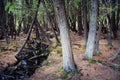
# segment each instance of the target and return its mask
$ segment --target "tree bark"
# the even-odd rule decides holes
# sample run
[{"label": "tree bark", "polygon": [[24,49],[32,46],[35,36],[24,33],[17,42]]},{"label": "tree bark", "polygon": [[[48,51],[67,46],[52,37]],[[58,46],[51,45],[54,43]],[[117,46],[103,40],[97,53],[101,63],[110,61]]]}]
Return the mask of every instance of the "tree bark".
[{"label": "tree bark", "polygon": [[[111,22],[111,26],[114,38],[117,38],[117,30],[116,25],[115,14],[115,10],[112,11]],[[115,0],[111,0],[112,4],[112,7],[114,10],[115,6]]]},{"label": "tree bark", "polygon": [[2,37],[5,36],[6,41],[7,45],[10,41],[9,37],[7,33],[9,33],[7,31],[6,20],[6,16],[5,7],[4,0],[0,0],[0,19],[1,17],[0,22],[0,26],[2,31],[1,34],[2,32]]},{"label": "tree bark", "polygon": [[40,25],[38,21],[38,19],[36,19],[36,25],[39,29],[45,38],[48,42],[50,45],[51,43],[51,42],[49,38],[47,36],[44,30]]},{"label": "tree bark", "polygon": [[82,7],[81,9],[82,5],[80,1],[78,4],[79,5],[78,16],[78,34],[81,35],[82,35]]},{"label": "tree bark", "polygon": [[118,7],[117,12],[117,18],[116,25],[117,31],[119,29],[119,25],[120,17],[120,0],[118,0],[118,4],[116,5],[118,5],[117,9]]},{"label": "tree bark", "polygon": [[43,3],[44,9],[47,15],[47,18],[50,24],[50,26],[54,34],[54,36],[56,40],[56,44],[60,43],[60,42],[54,29],[53,25],[51,21],[50,16],[45,4],[44,0],[41,2]]},{"label": "tree bark", "polygon": [[83,0],[83,20],[84,32],[85,45],[87,45],[88,34],[88,30],[87,25],[88,27],[87,20],[87,0]]},{"label": "tree bark", "polygon": [[101,22],[100,21],[99,27],[96,38],[95,45],[95,50],[94,48],[95,52],[94,50],[94,55],[99,55],[99,42],[100,38],[101,30],[103,26]]},{"label": "tree bark", "polygon": [[90,22],[89,26],[90,26],[89,34],[88,38],[87,45],[85,53],[84,59],[91,60],[93,56],[95,44],[96,34],[97,18],[98,16],[98,0],[92,0],[92,12],[90,18]]},{"label": "tree bark", "polygon": [[58,24],[60,31],[61,40],[62,46],[63,61],[63,69],[68,72],[73,71],[77,70],[75,68],[74,58],[73,57],[71,44],[69,31],[68,26],[67,20],[66,17],[65,10],[64,1],[62,0],[53,0],[55,11],[57,19]]}]

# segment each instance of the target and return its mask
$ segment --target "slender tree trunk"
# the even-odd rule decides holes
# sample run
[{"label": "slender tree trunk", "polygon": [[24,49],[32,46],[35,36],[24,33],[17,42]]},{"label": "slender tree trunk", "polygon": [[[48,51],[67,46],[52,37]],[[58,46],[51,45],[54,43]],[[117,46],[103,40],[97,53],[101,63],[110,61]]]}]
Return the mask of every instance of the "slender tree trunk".
[{"label": "slender tree trunk", "polygon": [[118,5],[117,3],[118,7],[117,12],[117,18],[116,25],[117,31],[119,29],[119,25],[120,17],[120,0],[118,0]]},{"label": "slender tree trunk", "polygon": [[95,50],[94,48],[95,52],[94,50],[94,55],[99,55],[99,42],[100,38],[101,30],[103,26],[101,22],[100,21],[98,32],[97,33],[95,45]]},{"label": "slender tree trunk", "polygon": [[96,30],[97,26],[96,28],[97,24],[98,10],[98,0],[92,0],[92,12],[90,18],[90,22],[89,26],[90,26],[89,34],[88,38],[87,45],[85,53],[84,59],[91,60],[93,56],[95,44],[96,34]]},{"label": "slender tree trunk", "polygon": [[109,24],[109,28],[108,35],[108,45],[112,46],[112,31],[111,24],[111,20],[109,15],[107,15],[108,20]]},{"label": "slender tree trunk", "polygon": [[47,35],[46,34],[44,30],[40,25],[38,21],[38,19],[36,19],[36,24],[43,35],[50,45],[51,43],[51,42]]},{"label": "slender tree trunk", "polygon": [[[117,38],[117,30],[116,25],[115,14],[115,10],[112,11],[111,21],[111,25],[114,38]],[[111,0],[112,2],[112,7],[114,10],[115,6],[115,0]]]},{"label": "slender tree trunk", "polygon": [[1,33],[3,33],[1,35],[2,37],[5,36],[6,41],[7,45],[10,41],[10,40],[8,36],[7,31],[6,20],[6,16],[5,7],[4,0],[0,0],[0,19],[1,17],[0,22]]},{"label": "slender tree trunk", "polygon": [[19,37],[22,27],[22,23],[24,18],[23,17],[21,21],[19,21],[18,25],[19,23],[18,27],[18,31],[17,34]]},{"label": "slender tree trunk", "polygon": [[87,25],[88,27],[87,20],[87,0],[83,0],[83,20],[84,32],[85,44],[86,46],[87,44],[88,34],[88,30]]},{"label": "slender tree trunk", "polygon": [[75,71],[75,67],[74,58],[73,57],[71,44],[69,31],[68,26],[67,20],[66,16],[65,11],[64,1],[62,0],[53,0],[55,10],[58,24],[60,31],[61,40],[62,46],[63,61],[63,69],[68,72],[73,71]]},{"label": "slender tree trunk", "polygon": [[44,9],[47,15],[47,18],[50,24],[50,26],[54,34],[54,36],[56,40],[56,44],[60,43],[60,42],[54,29],[53,25],[51,21],[50,16],[45,4],[44,0],[41,2],[43,3]]},{"label": "slender tree trunk", "polygon": [[78,34],[81,35],[82,35],[82,11],[81,13],[82,7],[81,9],[82,6],[80,1],[78,4],[79,5],[78,16]]}]

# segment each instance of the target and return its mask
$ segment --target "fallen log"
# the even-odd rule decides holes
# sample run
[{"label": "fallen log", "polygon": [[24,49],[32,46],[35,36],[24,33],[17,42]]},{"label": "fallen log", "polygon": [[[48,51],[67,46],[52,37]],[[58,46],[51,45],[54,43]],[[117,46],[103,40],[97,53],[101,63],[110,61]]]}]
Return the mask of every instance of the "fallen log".
[{"label": "fallen log", "polygon": [[110,61],[114,61],[118,56],[120,53],[120,49],[119,47],[117,51],[114,55],[114,57],[113,55],[110,59]]}]

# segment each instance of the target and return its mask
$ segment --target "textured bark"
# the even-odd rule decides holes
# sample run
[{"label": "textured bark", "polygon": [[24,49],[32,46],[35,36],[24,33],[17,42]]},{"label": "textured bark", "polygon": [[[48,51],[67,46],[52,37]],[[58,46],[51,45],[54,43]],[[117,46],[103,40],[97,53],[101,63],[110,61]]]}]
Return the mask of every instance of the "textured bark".
[{"label": "textured bark", "polygon": [[60,42],[55,31],[52,23],[51,20],[50,16],[45,4],[44,0],[42,1],[44,9],[47,15],[47,19],[49,22],[51,28],[54,34],[54,36],[56,40],[56,44],[60,43]]},{"label": "textured bark", "polygon": [[10,34],[12,39],[16,39],[16,36],[17,32],[15,28],[14,17],[12,13],[8,14],[8,25],[10,29]]},{"label": "textured bark", "polygon": [[[115,11],[116,10],[112,11],[111,22],[111,26],[113,34],[113,37],[116,38],[117,38],[117,31],[116,24],[115,15]],[[115,0],[111,0],[112,4],[112,7],[114,10],[115,6]]]},{"label": "textured bark", "polygon": [[87,25],[88,27],[87,20],[87,0],[83,0],[83,20],[84,32],[85,44],[86,46],[87,44],[88,34],[88,30]]},{"label": "textured bark", "polygon": [[89,26],[90,26],[89,34],[88,38],[87,45],[85,53],[84,59],[91,60],[93,56],[95,44],[96,34],[97,18],[98,14],[98,0],[92,0],[92,12],[90,18],[90,22]]},{"label": "textured bark", "polygon": [[96,38],[95,47],[94,55],[99,55],[99,42],[100,38],[101,30],[103,26],[101,22],[99,25],[99,27]]},{"label": "textured bark", "polygon": [[44,30],[40,25],[38,21],[38,19],[36,19],[36,25],[39,29],[45,38],[47,42],[48,41],[49,44],[51,44],[51,42],[47,35],[46,34]]},{"label": "textured bark", "polygon": [[119,25],[120,17],[120,0],[118,0],[118,4],[116,5],[118,5],[117,14],[117,19],[116,24],[116,28],[119,29]]},{"label": "textured bark", "polygon": [[111,20],[109,15],[107,15],[108,20],[109,24],[109,28],[108,35],[108,45],[112,46],[112,33],[111,22],[110,23]]},{"label": "textured bark", "polygon": [[68,25],[66,17],[64,4],[63,0],[53,0],[55,10],[58,24],[60,31],[61,40],[62,46],[63,61],[63,69],[68,72],[73,71],[75,71],[75,67],[74,58],[73,57],[71,44],[69,32]]},{"label": "textured bark", "polygon": [[6,40],[7,45],[10,41],[9,37],[8,36],[7,31],[6,20],[6,16],[5,7],[4,0],[0,0],[0,19],[1,17],[0,22],[0,27],[2,31],[1,33],[3,34],[1,34],[3,38],[4,35]]},{"label": "textured bark", "polygon": [[82,9],[81,8],[82,6],[80,1],[78,4],[79,5],[78,16],[78,34],[81,35],[82,35],[82,10],[81,12]]}]

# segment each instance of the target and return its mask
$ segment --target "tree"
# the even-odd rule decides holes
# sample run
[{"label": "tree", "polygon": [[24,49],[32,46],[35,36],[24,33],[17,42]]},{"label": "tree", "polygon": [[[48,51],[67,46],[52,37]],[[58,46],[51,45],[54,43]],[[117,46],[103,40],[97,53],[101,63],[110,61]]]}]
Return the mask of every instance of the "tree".
[{"label": "tree", "polygon": [[81,35],[82,35],[82,6],[81,2],[78,2],[79,7],[78,14],[78,34]]},{"label": "tree", "polygon": [[115,0],[111,0],[112,6],[113,12],[112,10],[111,22],[111,26],[113,34],[113,37],[116,38],[117,38],[117,30],[115,17],[115,9],[114,11],[115,7]]},{"label": "tree", "polygon": [[83,0],[83,20],[84,32],[85,44],[86,46],[88,37],[88,33],[87,30],[88,32],[87,25],[88,27],[87,22],[87,0]]},{"label": "tree", "polygon": [[0,0],[0,19],[1,17],[0,22],[0,38],[3,38],[4,35],[6,39],[6,43],[9,43],[9,38],[7,34],[9,32],[7,32],[6,19],[6,15],[5,8],[5,4],[4,0]]},{"label": "tree", "polygon": [[96,31],[97,25],[96,27],[97,23],[98,9],[98,0],[92,0],[92,10],[90,18],[90,25],[89,23],[90,28],[88,38],[87,45],[85,53],[84,59],[91,60],[94,52],[94,46],[95,48],[94,44],[95,45]]},{"label": "tree", "polygon": [[47,9],[45,3],[45,1],[43,0],[42,3],[43,3],[43,7],[46,13],[47,19],[52,30],[54,34],[54,36],[56,40],[56,44],[60,43],[60,42],[54,29],[53,25],[51,21],[52,21],[49,14],[50,14]]},{"label": "tree", "polygon": [[60,32],[62,47],[63,61],[63,69],[68,72],[73,71],[75,71],[75,67],[74,58],[73,57],[71,44],[69,31],[68,26],[67,20],[66,16],[65,11],[64,1],[62,0],[53,0],[55,11],[58,24],[59,30],[60,28]]}]

